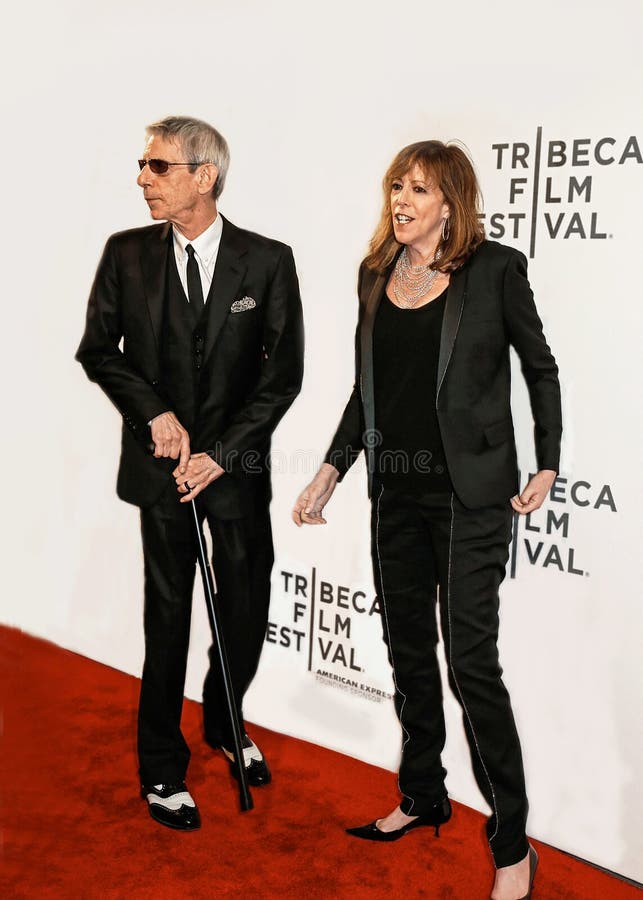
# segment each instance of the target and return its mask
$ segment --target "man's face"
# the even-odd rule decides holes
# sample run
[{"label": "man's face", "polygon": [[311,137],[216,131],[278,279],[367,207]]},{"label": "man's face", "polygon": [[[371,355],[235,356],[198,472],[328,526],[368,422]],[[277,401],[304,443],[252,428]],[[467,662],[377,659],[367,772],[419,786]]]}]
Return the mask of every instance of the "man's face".
[{"label": "man's face", "polygon": [[[178,226],[189,220],[201,197],[198,188],[198,170],[191,173],[189,165],[170,166],[166,174],[154,174],[148,165],[144,167],[137,178],[137,183],[142,189],[153,219],[170,221]],[[148,139],[142,159],[160,159],[170,162],[186,162],[185,157],[178,143],[172,140],[167,140],[157,135],[153,135]]]}]

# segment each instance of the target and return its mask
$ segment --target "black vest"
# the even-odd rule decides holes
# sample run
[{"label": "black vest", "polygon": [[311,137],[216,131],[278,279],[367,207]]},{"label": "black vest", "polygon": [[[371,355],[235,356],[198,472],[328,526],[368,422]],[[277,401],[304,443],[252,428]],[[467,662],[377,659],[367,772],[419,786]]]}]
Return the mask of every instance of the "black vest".
[{"label": "black vest", "polygon": [[185,428],[191,433],[198,411],[198,395],[207,321],[209,293],[202,314],[198,319],[186,296],[178,274],[173,246],[170,240],[168,251],[166,287],[160,354],[161,365],[160,378],[162,395]]}]

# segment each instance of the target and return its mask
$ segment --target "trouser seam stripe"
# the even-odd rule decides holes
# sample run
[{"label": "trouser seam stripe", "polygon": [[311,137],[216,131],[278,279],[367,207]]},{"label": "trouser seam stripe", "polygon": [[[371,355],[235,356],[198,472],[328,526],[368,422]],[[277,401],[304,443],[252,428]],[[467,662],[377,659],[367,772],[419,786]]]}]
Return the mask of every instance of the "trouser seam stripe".
[{"label": "trouser seam stripe", "polygon": [[[384,618],[391,658],[391,665],[394,684],[396,689],[403,699],[402,704],[400,708],[399,719],[401,727],[406,737],[403,743],[402,750],[402,756],[406,746],[410,739],[410,734],[404,725],[403,718],[403,713],[407,698],[403,691],[399,687],[396,676],[393,648],[388,621],[382,566],[379,545],[380,503],[384,491],[384,487],[382,484],[377,502],[376,513],[376,548],[382,597],[382,606],[384,613]],[[405,797],[411,801],[411,807],[406,815],[411,815],[415,800],[403,792],[399,782],[399,772],[397,781],[400,792]]]},{"label": "trouser seam stripe", "polygon": [[488,782],[491,792],[496,823],[494,832],[489,839],[490,845],[498,833],[500,822],[495,792],[477,740],[472,720],[465,703],[463,694],[458,682],[452,660],[452,635],[451,612],[451,588],[452,552],[454,517],[453,492],[451,498],[451,516],[449,540],[447,583],[447,615],[449,626],[449,652],[448,656],[449,666],[460,700],[464,712],[467,718],[479,759]]}]

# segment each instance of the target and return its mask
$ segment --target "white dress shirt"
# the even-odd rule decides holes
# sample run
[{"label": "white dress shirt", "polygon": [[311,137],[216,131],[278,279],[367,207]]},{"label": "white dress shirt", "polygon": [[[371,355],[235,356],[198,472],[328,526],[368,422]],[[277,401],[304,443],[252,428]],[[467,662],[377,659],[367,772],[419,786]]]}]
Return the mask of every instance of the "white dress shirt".
[{"label": "white dress shirt", "polygon": [[187,281],[187,265],[189,257],[186,248],[188,244],[192,245],[198,265],[202,286],[204,303],[207,298],[211,285],[220,243],[223,225],[221,217],[218,213],[213,223],[204,231],[194,239],[189,240],[173,225],[174,248],[176,263],[179,275],[186,296],[189,300]]},{"label": "white dress shirt", "polygon": [[[187,263],[189,258],[186,250],[187,244],[192,244],[198,264],[202,286],[204,302],[207,298],[211,285],[220,243],[223,225],[221,217],[218,213],[216,219],[207,229],[194,239],[190,241],[177,229],[173,226],[174,249],[177,268],[186,297],[189,303],[187,280]],[[153,419],[147,423],[151,426]]]}]

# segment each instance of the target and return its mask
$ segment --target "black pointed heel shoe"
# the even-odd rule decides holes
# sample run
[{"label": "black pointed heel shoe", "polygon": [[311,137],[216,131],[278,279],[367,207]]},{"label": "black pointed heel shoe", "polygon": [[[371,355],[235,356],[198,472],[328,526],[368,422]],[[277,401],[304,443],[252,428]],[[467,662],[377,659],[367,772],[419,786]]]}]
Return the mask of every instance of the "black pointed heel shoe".
[{"label": "black pointed heel shoe", "polygon": [[433,806],[429,812],[416,818],[406,825],[399,829],[387,832],[380,830],[377,826],[377,820],[363,826],[346,829],[346,833],[352,836],[368,840],[384,842],[389,842],[397,840],[413,829],[424,826],[429,826],[435,828],[435,836],[438,837],[440,826],[450,820],[452,813],[452,809],[448,798],[444,798]]},{"label": "black pointed heel shoe", "polygon": [[538,855],[535,849],[529,844],[529,886],[528,893],[520,900],[530,900],[532,893],[532,889],[538,862]]}]

